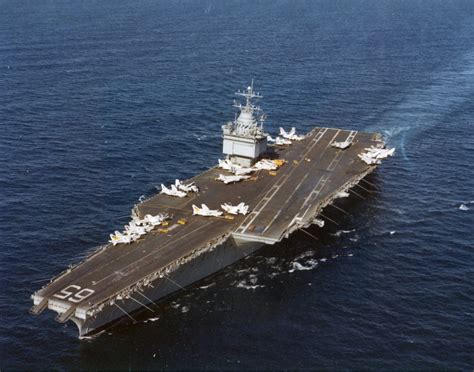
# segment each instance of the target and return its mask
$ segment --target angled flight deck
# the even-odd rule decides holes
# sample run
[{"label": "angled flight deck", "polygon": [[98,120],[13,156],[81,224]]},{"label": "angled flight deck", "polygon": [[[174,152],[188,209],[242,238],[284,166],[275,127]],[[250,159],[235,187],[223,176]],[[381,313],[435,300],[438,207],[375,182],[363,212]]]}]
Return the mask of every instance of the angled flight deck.
[{"label": "angled flight deck", "polygon": [[[273,176],[267,171],[260,171],[251,179],[238,183],[226,185],[215,180],[223,170],[214,168],[190,180],[195,182],[202,192],[183,198],[174,198],[160,193],[137,206],[138,216],[166,212],[173,216],[168,227],[146,235],[142,240],[128,245],[106,246],[83,263],[38,292],[35,296],[61,302],[56,294],[71,285],[95,291],[87,299],[87,307],[100,304],[155,272],[188,255],[197,247],[206,245],[210,241],[232,234],[236,239],[272,244],[281,240],[296,222],[309,221],[316,216],[314,212],[328,197],[370,170],[373,166],[366,165],[356,156],[365,148],[379,143],[375,134],[324,128],[316,128],[302,141],[290,147],[275,147],[275,156],[286,161]],[[192,216],[192,204],[206,204],[212,208],[217,208],[224,203],[237,204],[242,201],[249,205],[251,212],[246,216],[233,216],[232,220],[221,217]],[[352,141],[352,146],[345,150],[330,147],[333,141]],[[187,222],[184,226],[175,222],[184,218]],[[64,307],[72,304],[64,301]]]},{"label": "angled flight deck", "polygon": [[[57,312],[57,322],[71,320],[78,326],[80,337],[91,334],[124,316],[131,318],[134,311],[143,308],[152,311],[149,304],[214,273],[256,251],[264,244],[273,244],[287,237],[294,231],[317,222],[324,208],[374,170],[380,162],[379,155],[384,146],[380,134],[316,127],[305,136],[297,136],[294,128],[288,134],[281,128],[281,137],[273,139],[264,132],[263,121],[265,117],[260,108],[252,103],[252,99],[261,99],[260,94],[253,91],[253,84],[244,91],[236,94],[246,99],[245,105],[235,103],[241,112],[236,120],[223,125],[223,151],[229,164],[229,171],[214,167],[184,183],[194,182],[200,191],[184,193],[185,197],[175,197],[164,194],[158,194],[134,206],[133,213],[139,221],[165,214],[171,217],[167,222],[135,237],[132,243],[108,244],[101,247],[83,262],[68,269],[32,295],[34,305],[30,311],[37,315],[47,308]],[[248,215],[224,215],[217,217],[194,215],[192,206],[205,204],[212,210],[220,209],[223,204],[238,205],[243,202],[248,208]],[[217,180],[220,175],[238,177],[235,169],[248,169],[251,174],[241,182],[226,184]],[[278,170],[257,170],[253,165],[261,158],[278,160]],[[360,155],[372,148],[372,154]],[[270,140],[280,145],[267,145]]]}]

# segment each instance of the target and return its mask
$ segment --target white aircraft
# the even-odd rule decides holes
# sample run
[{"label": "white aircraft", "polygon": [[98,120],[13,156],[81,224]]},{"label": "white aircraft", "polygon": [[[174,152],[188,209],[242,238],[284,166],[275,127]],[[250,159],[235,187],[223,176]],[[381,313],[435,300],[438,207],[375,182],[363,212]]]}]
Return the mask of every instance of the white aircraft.
[{"label": "white aircraft", "polygon": [[381,161],[378,159],[372,157],[365,153],[361,154],[358,154],[358,157],[367,164],[370,165],[377,164],[381,164]]},{"label": "white aircraft", "polygon": [[235,175],[231,176],[225,176],[221,174],[218,175],[220,176],[216,179],[223,182],[226,184],[233,183],[234,183],[250,178],[250,176],[243,175],[239,176]]},{"label": "white aircraft", "polygon": [[278,136],[275,141],[276,145],[291,145],[292,143],[293,142],[288,139],[283,138]]},{"label": "white aircraft", "polygon": [[366,153],[359,154],[358,157],[365,162],[365,163],[370,165],[375,164],[379,164],[381,163],[380,159],[383,159],[389,156],[393,156],[394,152],[395,152],[395,148],[390,149],[386,149],[381,147],[371,146],[370,148],[366,148]]},{"label": "white aircraft", "polygon": [[346,141],[338,142],[334,141],[331,145],[333,147],[341,149],[345,149],[349,147],[352,143],[350,141]]},{"label": "white aircraft", "polygon": [[278,136],[274,139],[273,137],[269,136],[267,136],[267,141],[271,143],[275,143],[277,145],[290,145],[293,143],[289,140]]},{"label": "white aircraft", "polygon": [[393,156],[394,152],[395,152],[395,148],[390,149],[378,148],[373,146],[369,148],[364,149],[367,151],[366,155],[373,158],[379,159],[383,159],[389,156]]},{"label": "white aircraft", "polygon": [[199,192],[199,190],[197,186],[196,187],[193,181],[192,183],[185,185],[178,179],[175,180],[175,185],[178,190],[188,193],[191,192],[195,192],[195,193]]},{"label": "white aircraft", "polygon": [[194,204],[192,205],[193,211],[193,215],[210,216],[212,216],[217,217],[222,215],[224,213],[218,210],[212,210],[210,209],[204,204],[201,205],[201,208],[199,208],[195,205]]},{"label": "white aircraft", "polygon": [[249,206],[247,205],[243,202],[242,202],[236,206],[232,206],[232,205],[226,203],[222,205],[221,206],[222,209],[228,213],[235,215],[238,215],[239,213],[243,215],[246,215],[248,212]]},{"label": "white aircraft", "polygon": [[153,227],[160,225],[162,222],[170,218],[168,214],[164,213],[154,216],[149,214],[148,214],[144,217],[143,221],[149,225],[150,225]]},{"label": "white aircraft", "polygon": [[218,159],[218,167],[225,170],[231,171],[232,167],[234,164],[227,159],[224,160]]},{"label": "white aircraft", "polygon": [[231,170],[232,173],[237,176],[246,175],[254,172],[255,170],[254,168],[240,167],[232,167]]},{"label": "white aircraft", "polygon": [[293,126],[289,132],[286,132],[281,126],[280,129],[279,127],[280,135],[286,138],[287,136],[291,136],[295,134],[296,132],[295,126],[294,128]]},{"label": "white aircraft", "polygon": [[291,132],[287,132],[281,127],[279,128],[280,132],[280,136],[281,136],[286,139],[290,140],[299,141],[303,140],[306,137],[304,136],[300,136],[296,134],[296,130],[295,127],[292,127],[290,131]]},{"label": "white aircraft", "polygon": [[178,190],[175,185],[171,185],[171,187],[170,189],[165,186],[166,185],[161,184],[161,191],[160,193],[168,195],[182,198],[186,196],[187,195],[185,192],[181,191]]},{"label": "white aircraft", "polygon": [[251,168],[243,167],[237,164],[232,163],[229,159],[222,160],[218,159],[218,163],[219,163],[218,167],[228,171],[234,174],[239,176],[241,175],[245,175],[251,173],[255,171],[255,169]]},{"label": "white aircraft", "polygon": [[138,218],[137,214],[132,214],[132,219],[129,224],[125,226],[123,232],[115,231],[114,234],[110,234],[110,238],[109,242],[115,245],[121,243],[129,243],[133,242],[137,240],[142,236],[146,234],[150,231],[156,226],[166,220],[170,218],[168,214],[162,213],[155,216],[148,214],[142,219]]},{"label": "white aircraft", "polygon": [[123,234],[118,231],[115,231],[114,234],[110,234],[110,238],[109,242],[113,244],[114,246],[118,244],[122,243],[126,244],[131,242],[131,240],[130,236],[126,235]]},{"label": "white aircraft", "polygon": [[141,218],[137,218],[139,217],[135,215],[132,215],[132,222],[139,226],[145,223],[145,221],[140,219]]},{"label": "white aircraft", "polygon": [[140,226],[136,225],[133,221],[129,223],[131,224],[125,226],[125,234],[131,236],[131,237],[136,236],[140,236],[144,235],[153,227],[148,225],[142,226]]},{"label": "white aircraft", "polygon": [[274,170],[278,169],[278,167],[275,163],[270,160],[266,159],[262,159],[254,165],[254,168],[261,170]]}]

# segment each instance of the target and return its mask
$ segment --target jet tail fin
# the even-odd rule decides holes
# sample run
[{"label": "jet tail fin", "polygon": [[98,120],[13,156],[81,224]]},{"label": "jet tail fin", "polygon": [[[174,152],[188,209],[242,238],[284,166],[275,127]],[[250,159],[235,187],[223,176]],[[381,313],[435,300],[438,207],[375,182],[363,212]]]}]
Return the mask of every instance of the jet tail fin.
[{"label": "jet tail fin", "polygon": [[201,210],[195,205],[193,203],[192,207],[193,211],[193,215],[195,215],[199,214]]}]

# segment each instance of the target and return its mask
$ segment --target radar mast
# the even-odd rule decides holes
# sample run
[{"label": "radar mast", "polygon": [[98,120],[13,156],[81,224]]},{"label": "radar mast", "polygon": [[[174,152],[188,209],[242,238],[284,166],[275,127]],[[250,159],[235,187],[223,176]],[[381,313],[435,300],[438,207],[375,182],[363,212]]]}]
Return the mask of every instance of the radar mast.
[{"label": "radar mast", "polygon": [[238,91],[234,94],[245,99],[245,104],[237,100],[234,100],[233,106],[241,111],[235,120],[222,126],[224,139],[223,150],[224,154],[235,163],[246,166],[249,166],[265,152],[267,148],[267,135],[264,131],[263,126],[266,116],[260,107],[253,102],[264,97],[254,90],[253,78],[251,84],[246,90]]}]

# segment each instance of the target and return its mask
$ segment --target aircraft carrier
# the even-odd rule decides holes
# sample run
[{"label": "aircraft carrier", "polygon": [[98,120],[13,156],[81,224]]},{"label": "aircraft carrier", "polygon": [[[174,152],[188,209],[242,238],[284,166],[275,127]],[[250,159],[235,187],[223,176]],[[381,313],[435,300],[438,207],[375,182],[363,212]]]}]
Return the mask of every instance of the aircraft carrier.
[{"label": "aircraft carrier", "polygon": [[[240,112],[235,120],[223,125],[223,150],[227,164],[236,165],[230,169],[212,168],[182,183],[197,185],[198,191],[176,197],[176,187],[170,195],[160,193],[134,206],[131,213],[137,221],[148,216],[170,216],[167,220],[131,242],[111,242],[99,248],[82,262],[69,268],[32,295],[34,305],[29,312],[37,315],[47,308],[57,313],[56,320],[61,323],[71,320],[78,326],[80,338],[95,333],[122,317],[132,317],[134,312],[162,298],[218,271],[254,252],[266,244],[274,244],[288,237],[296,230],[323,223],[322,210],[337,199],[344,196],[380,163],[377,151],[386,151],[382,138],[378,133],[364,133],[350,130],[316,127],[304,136],[282,130],[283,137],[271,138],[263,129],[264,114],[254,102],[262,97],[254,91],[253,84],[237,95],[244,98],[244,103],[233,102]],[[217,211],[225,203],[232,206],[243,202],[248,208],[248,214],[234,214],[210,215],[193,214],[193,205],[200,206],[204,204],[212,211]],[[250,169],[262,159],[269,159],[279,169],[257,169],[236,178],[239,182],[223,183],[218,178],[233,177],[236,169]]]}]

